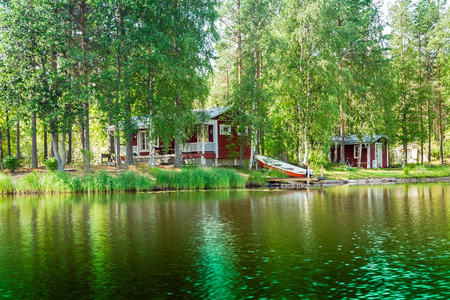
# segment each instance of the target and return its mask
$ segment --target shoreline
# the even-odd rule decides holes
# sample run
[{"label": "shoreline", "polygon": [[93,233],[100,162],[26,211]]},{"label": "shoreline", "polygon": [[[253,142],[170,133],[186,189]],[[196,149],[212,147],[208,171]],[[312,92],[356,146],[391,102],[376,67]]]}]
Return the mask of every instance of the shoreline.
[{"label": "shoreline", "polygon": [[445,177],[438,177],[416,178],[377,178],[355,179],[329,180],[324,180],[318,183],[311,184],[314,186],[319,185],[322,186],[326,186],[349,185],[365,185],[388,184],[392,184],[415,183],[423,183],[446,182],[450,182],[450,175]]}]

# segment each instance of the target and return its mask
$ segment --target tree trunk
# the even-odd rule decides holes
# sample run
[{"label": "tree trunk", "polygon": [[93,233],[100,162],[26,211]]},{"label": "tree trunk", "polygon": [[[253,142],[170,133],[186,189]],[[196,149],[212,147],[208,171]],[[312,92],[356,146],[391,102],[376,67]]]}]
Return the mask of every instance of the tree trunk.
[{"label": "tree trunk", "polygon": [[127,139],[126,140],[126,166],[130,166],[134,164],[133,155],[133,135],[132,128],[131,113],[131,109],[130,104],[127,100],[125,104],[126,115],[127,121],[126,119],[126,124],[125,135]]},{"label": "tree trunk", "polygon": [[[255,116],[256,112],[257,93],[258,85],[258,55],[256,51],[254,51],[254,67],[255,71],[254,78],[254,89],[253,93],[252,110],[252,115]],[[254,121],[252,119],[251,130],[250,135],[251,133],[250,155],[249,170],[251,170],[253,165],[253,162],[255,158],[256,147],[257,141],[257,136],[256,129],[254,125]],[[241,138],[244,136],[243,134]]]},{"label": "tree trunk", "polygon": [[115,153],[115,147],[114,143],[115,143],[114,139],[114,135],[113,132],[108,132],[109,142],[109,152],[110,156]]},{"label": "tree trunk", "polygon": [[89,134],[90,136],[89,127],[89,103],[87,100],[85,103],[85,141],[84,164],[85,170],[86,172],[90,172],[91,168],[90,164],[91,156],[90,147],[90,143]]},{"label": "tree trunk", "polygon": [[444,137],[443,135],[442,112],[442,102],[441,93],[439,92],[439,133],[439,139],[440,157],[440,163],[441,165],[444,164],[443,142]]},{"label": "tree trunk", "polygon": [[82,116],[79,121],[79,125],[80,141],[81,148],[84,152],[85,148],[85,139],[84,124]]},{"label": "tree trunk", "polygon": [[[115,156],[115,160],[117,165],[117,169],[122,169],[123,167],[122,162],[121,164],[120,153],[120,133],[118,129],[116,130],[115,145],[115,152],[116,150]],[[117,126],[116,124],[117,128],[119,128],[118,125]]]},{"label": "tree trunk", "polygon": [[62,133],[61,134],[61,154],[62,154],[61,158],[61,162],[62,163],[58,164],[58,170],[60,171],[64,171],[65,166],[67,157],[66,156],[66,147],[65,143],[66,139],[66,133],[64,132]]},{"label": "tree trunk", "polygon": [[3,169],[3,160],[4,156],[3,149],[3,143],[2,128],[0,128],[0,169]]},{"label": "tree trunk", "polygon": [[298,161],[300,166],[304,165],[303,164],[302,157],[303,159],[303,143],[301,138],[299,136],[298,145]]},{"label": "tree trunk", "polygon": [[7,138],[7,150],[8,156],[10,156],[12,155],[11,146],[11,132],[9,120],[9,112],[7,108],[6,113],[6,120]]},{"label": "tree trunk", "polygon": [[154,131],[152,122],[153,112],[153,96],[155,80],[155,68],[153,67],[149,77],[148,78],[148,94],[149,116],[149,124],[148,131],[150,140],[149,145],[149,168],[151,168],[155,167],[155,151],[153,141],[153,131]]},{"label": "tree trunk", "polygon": [[[84,91],[85,97],[88,93],[88,69],[86,57],[87,55],[87,48],[86,25],[86,11],[87,5],[86,1],[82,1],[80,5],[81,12],[80,15],[81,42],[81,47],[83,51],[82,66],[83,64],[83,78]],[[84,120],[84,128],[85,132],[84,141],[84,166],[86,172],[90,172],[91,168],[90,163],[91,156],[90,149],[90,127],[89,107],[89,99],[84,100],[84,110],[83,114]]]},{"label": "tree trunk", "polygon": [[48,144],[47,131],[47,127],[48,126],[44,125],[44,163],[48,158]]},{"label": "tree trunk", "polygon": [[303,165],[307,165],[309,158],[309,144],[306,140],[305,142],[305,152],[303,161]]},{"label": "tree trunk", "polygon": [[175,168],[179,168],[181,167],[182,159],[182,145],[180,135],[181,134],[177,133],[175,139],[175,143],[174,148],[175,146],[175,153],[174,166]]},{"label": "tree trunk", "polygon": [[[65,161],[62,161],[61,158],[59,151],[58,138],[58,133],[56,132],[52,132],[51,135],[52,148],[54,156],[57,161],[57,170],[60,171],[64,171]],[[62,145],[63,147],[64,149],[64,145]]]},{"label": "tree trunk", "polygon": [[341,164],[345,164],[345,125],[343,108],[342,104],[339,105],[340,113],[340,134],[341,138],[340,147],[341,145],[340,154],[341,154],[340,161]]},{"label": "tree trunk", "polygon": [[402,156],[401,167],[404,168],[407,164],[407,144],[405,143],[403,143],[403,149]]},{"label": "tree trunk", "polygon": [[16,126],[16,156],[19,162],[20,162],[21,158],[20,138],[20,121],[17,121]]},{"label": "tree trunk", "polygon": [[32,113],[31,122],[31,168],[34,169],[38,168],[37,142],[36,125],[36,113],[34,112]]},{"label": "tree trunk", "polygon": [[68,133],[68,137],[67,148],[68,148],[67,155],[67,164],[71,164],[72,162],[72,135],[73,131],[72,128],[71,128]]}]

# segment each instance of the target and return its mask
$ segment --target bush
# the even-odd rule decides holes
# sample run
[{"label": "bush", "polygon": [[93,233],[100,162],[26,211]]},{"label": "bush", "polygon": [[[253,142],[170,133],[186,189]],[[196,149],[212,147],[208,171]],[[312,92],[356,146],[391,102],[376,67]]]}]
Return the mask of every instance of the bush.
[{"label": "bush", "polygon": [[10,170],[12,172],[18,168],[19,168],[20,165],[18,159],[14,156],[5,156],[3,160],[3,163],[6,169]]},{"label": "bush", "polygon": [[404,174],[405,175],[409,175],[409,171],[410,171],[409,167],[405,167],[403,168]]},{"label": "bush", "polygon": [[54,171],[58,168],[58,164],[56,158],[49,158],[48,160],[44,162],[44,164],[50,171]]}]

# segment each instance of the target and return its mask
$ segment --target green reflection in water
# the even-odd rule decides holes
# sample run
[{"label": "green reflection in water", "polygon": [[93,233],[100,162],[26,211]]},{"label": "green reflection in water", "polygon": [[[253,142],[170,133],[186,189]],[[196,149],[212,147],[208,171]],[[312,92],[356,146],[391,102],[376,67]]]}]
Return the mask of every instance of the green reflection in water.
[{"label": "green reflection in water", "polygon": [[0,298],[67,299],[91,298],[95,299],[166,298],[181,298],[240,299],[248,297],[277,299],[284,298],[375,298],[401,299],[422,298],[447,299],[450,295],[449,257],[450,201],[447,196],[449,189],[448,184],[353,187],[337,187],[308,191],[209,191],[178,193],[144,193],[134,194],[9,197],[0,198]]}]

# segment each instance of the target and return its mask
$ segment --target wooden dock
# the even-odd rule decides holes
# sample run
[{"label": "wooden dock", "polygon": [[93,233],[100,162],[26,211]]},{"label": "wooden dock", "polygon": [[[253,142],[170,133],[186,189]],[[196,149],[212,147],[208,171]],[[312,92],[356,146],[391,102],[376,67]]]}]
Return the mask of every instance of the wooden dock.
[{"label": "wooden dock", "polygon": [[267,178],[268,183],[270,188],[291,189],[304,189],[308,187],[308,185],[318,183],[324,179],[323,177],[317,178],[318,177],[306,178],[286,177],[288,178]]}]

